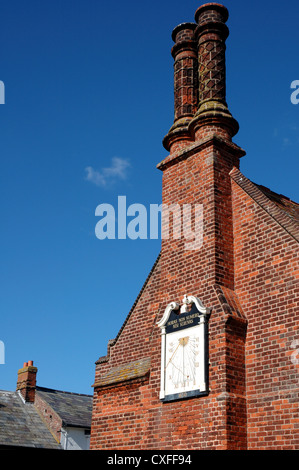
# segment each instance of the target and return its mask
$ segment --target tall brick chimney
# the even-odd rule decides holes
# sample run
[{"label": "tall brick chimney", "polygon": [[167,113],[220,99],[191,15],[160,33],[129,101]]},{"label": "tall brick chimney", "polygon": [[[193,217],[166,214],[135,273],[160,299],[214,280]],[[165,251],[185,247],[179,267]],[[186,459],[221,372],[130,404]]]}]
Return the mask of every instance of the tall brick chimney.
[{"label": "tall brick chimney", "polygon": [[25,402],[33,403],[35,399],[36,380],[37,368],[33,366],[33,361],[29,361],[24,363],[23,368],[18,370],[17,389],[21,394]]},{"label": "tall brick chimney", "polygon": [[230,140],[239,130],[238,122],[232,117],[226,102],[226,61],[225,56],[226,46],[225,42],[229,34],[228,28],[225,24],[229,15],[226,7],[217,3],[208,3],[196,9],[195,18],[196,23],[182,23],[173,30],[172,37],[175,43],[171,52],[174,59],[174,122],[168,133],[163,140],[164,147],[172,154],[184,148],[189,144],[212,134],[216,134],[221,137]]},{"label": "tall brick chimney", "polygon": [[232,116],[228,109],[226,101],[226,61],[225,56],[226,46],[225,42],[229,34],[228,28],[225,24],[229,16],[227,8],[220,4],[216,3],[208,3],[198,8],[195,14],[195,20],[198,25],[195,32],[198,50],[199,97],[199,106],[190,126],[196,140],[197,140],[213,132],[215,132],[230,140],[239,130],[239,126],[236,120]]},{"label": "tall brick chimney", "polygon": [[188,128],[189,123],[197,110],[198,102],[198,72],[197,49],[197,44],[195,39],[194,32],[197,26],[195,23],[182,23],[175,28],[172,33],[172,38],[175,43],[171,52],[174,59],[174,123],[164,139],[163,144],[166,149],[170,150],[176,142],[179,142],[179,147],[182,148],[184,142],[188,144],[191,140]]},{"label": "tall brick chimney", "polygon": [[231,184],[230,172],[234,167],[239,168],[240,158],[245,155],[245,151],[231,141],[240,127],[228,109],[226,101],[226,79],[225,42],[229,32],[226,22],[228,18],[228,9],[217,3],[207,3],[197,9],[195,15],[195,23],[182,23],[173,30],[172,36],[175,42],[171,52],[174,59],[175,120],[167,135],[163,138],[163,144],[170,154],[156,166],[163,172],[162,201],[165,206],[170,207],[177,205],[182,209],[185,204],[191,206],[194,214],[196,205],[202,204],[203,212],[202,230],[203,234],[201,248],[190,252],[186,246],[183,237],[162,239],[161,260],[162,277],[165,281],[165,288],[170,300],[174,298],[182,298],[185,292],[195,292],[200,298],[204,280],[210,285],[220,284],[230,289],[234,289],[234,265]]}]

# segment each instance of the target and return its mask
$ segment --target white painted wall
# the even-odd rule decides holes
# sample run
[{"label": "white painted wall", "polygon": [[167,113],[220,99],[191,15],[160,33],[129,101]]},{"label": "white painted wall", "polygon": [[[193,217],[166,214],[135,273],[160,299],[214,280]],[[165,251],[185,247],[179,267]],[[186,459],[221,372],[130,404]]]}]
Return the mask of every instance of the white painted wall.
[{"label": "white painted wall", "polygon": [[90,442],[90,435],[85,435],[85,428],[80,428],[66,427],[61,429],[61,444],[64,450],[89,450]]}]

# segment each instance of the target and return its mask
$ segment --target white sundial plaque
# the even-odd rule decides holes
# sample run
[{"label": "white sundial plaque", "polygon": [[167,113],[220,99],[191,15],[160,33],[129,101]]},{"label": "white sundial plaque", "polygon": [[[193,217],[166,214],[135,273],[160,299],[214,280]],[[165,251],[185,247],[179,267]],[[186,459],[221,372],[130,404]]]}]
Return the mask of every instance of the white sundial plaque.
[{"label": "white sundial plaque", "polygon": [[199,299],[192,297],[184,297],[185,304],[189,304],[191,308],[182,307],[181,310],[177,304],[173,302],[166,308],[163,318],[159,323],[162,338],[161,345],[161,381],[160,398],[164,401],[168,401],[207,394],[208,388],[208,369],[207,319],[210,310],[204,308]]}]

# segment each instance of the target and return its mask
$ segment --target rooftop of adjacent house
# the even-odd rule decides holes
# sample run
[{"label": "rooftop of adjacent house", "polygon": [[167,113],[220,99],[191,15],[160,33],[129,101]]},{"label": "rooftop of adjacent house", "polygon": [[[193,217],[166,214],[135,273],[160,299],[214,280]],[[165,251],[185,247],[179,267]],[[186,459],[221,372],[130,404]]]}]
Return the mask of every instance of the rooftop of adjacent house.
[{"label": "rooftop of adjacent house", "polygon": [[[24,378],[24,373],[28,373],[26,386],[32,387],[32,376],[36,374],[37,368],[32,367],[33,361],[30,361],[30,365],[24,362],[24,368],[19,370],[18,374],[17,391],[6,391],[0,390],[0,448],[9,448],[13,447],[51,449],[61,449],[61,446],[51,432],[44,419],[41,404],[51,413],[54,413],[60,417],[62,427],[81,428],[89,430],[91,426],[92,408],[93,397],[90,395],[68,392],[41,387],[34,385],[35,396],[28,396],[21,393],[25,390],[22,385]],[[36,404],[36,398],[40,400],[37,408]],[[19,382],[19,372],[22,376]],[[18,386],[21,385],[20,390]]]},{"label": "rooftop of adjacent house", "polygon": [[45,449],[61,449],[60,445],[55,439],[43,421],[33,403],[25,403],[18,392],[0,391],[0,447],[27,447]]},{"label": "rooftop of adjacent house", "polygon": [[63,426],[75,427],[90,428],[91,424],[92,410],[92,405],[93,397],[89,395],[61,391],[37,386],[36,391],[37,395],[51,407],[61,418]]}]

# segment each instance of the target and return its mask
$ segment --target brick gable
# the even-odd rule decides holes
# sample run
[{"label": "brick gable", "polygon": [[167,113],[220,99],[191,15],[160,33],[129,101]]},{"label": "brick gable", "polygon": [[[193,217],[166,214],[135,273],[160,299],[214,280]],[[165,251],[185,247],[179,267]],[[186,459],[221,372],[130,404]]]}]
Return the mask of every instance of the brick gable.
[{"label": "brick gable", "polygon": [[[295,436],[298,378],[298,367],[292,360],[298,324],[296,305],[298,263],[296,213],[295,206],[285,198],[279,198],[245,178],[239,170],[240,159],[246,152],[231,141],[238,129],[238,124],[229,111],[225,99],[225,43],[228,33],[227,25],[228,13],[225,7],[212,3],[200,7],[195,14],[195,23],[182,23],[173,32],[174,83],[175,105],[174,122],[163,142],[170,154],[156,166],[163,172],[162,201],[168,208],[176,204],[181,209],[186,203],[192,208],[201,205],[203,212],[202,240],[193,250],[183,237],[176,237],[172,231],[161,243],[161,252],[115,340],[109,342],[107,355],[96,362],[91,449],[210,449],[299,448]],[[207,343],[208,359],[208,389],[200,396],[186,394],[164,402],[160,397],[162,366],[161,330],[158,325],[171,301],[182,308],[184,295],[198,298],[209,311]],[[199,80],[193,70],[196,66]]]}]

